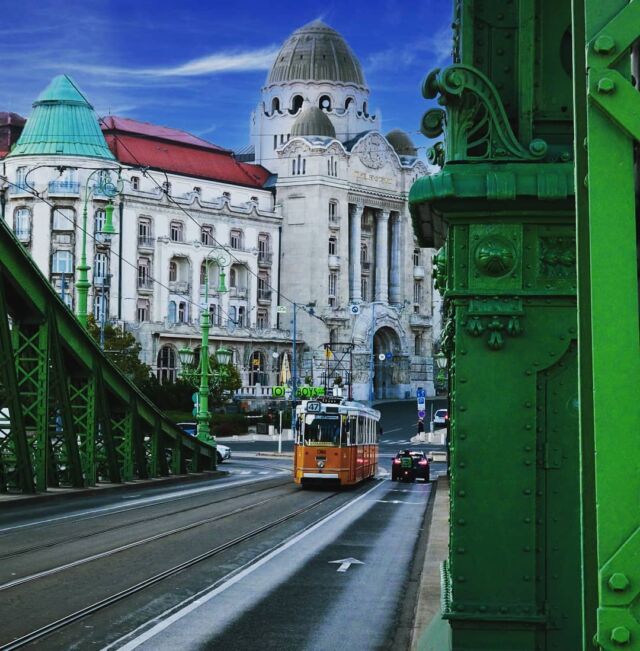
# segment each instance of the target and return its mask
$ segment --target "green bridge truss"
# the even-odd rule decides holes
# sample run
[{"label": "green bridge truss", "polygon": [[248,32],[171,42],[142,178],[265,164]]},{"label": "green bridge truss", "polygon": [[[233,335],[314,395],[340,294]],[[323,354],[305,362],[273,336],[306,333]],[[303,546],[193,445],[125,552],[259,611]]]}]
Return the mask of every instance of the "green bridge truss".
[{"label": "green bridge truss", "polygon": [[421,641],[421,648],[436,651],[581,651],[591,648],[640,650],[640,362],[638,305],[638,143],[640,139],[640,0],[455,0],[452,65],[428,74],[422,94],[439,103],[423,117],[422,131],[428,138],[444,137],[430,149],[431,160],[442,167],[438,173],[418,180],[411,189],[410,202],[415,229],[422,245],[440,248],[434,262],[437,286],[444,295],[445,315],[442,347],[448,358],[451,420],[449,433],[451,496],[449,556],[443,568],[442,611]]},{"label": "green bridge truss", "polygon": [[121,482],[213,468],[215,449],[185,434],[144,396],[107,358],[65,305],[13,235],[4,221],[0,220],[0,492],[15,491],[30,493],[63,486],[76,487],[92,486],[99,482]]}]

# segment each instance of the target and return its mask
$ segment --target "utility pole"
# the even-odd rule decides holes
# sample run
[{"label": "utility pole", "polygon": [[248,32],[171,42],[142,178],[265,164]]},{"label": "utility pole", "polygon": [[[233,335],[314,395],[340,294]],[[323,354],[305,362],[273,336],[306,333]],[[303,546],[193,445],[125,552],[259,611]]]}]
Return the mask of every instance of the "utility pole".
[{"label": "utility pole", "polygon": [[375,369],[374,352],[375,321],[375,312],[376,304],[372,303],[371,331],[370,340],[370,357],[369,380],[369,406],[374,402],[374,373]]},{"label": "utility pole", "polygon": [[293,345],[292,354],[292,386],[291,399],[292,403],[291,426],[292,434],[295,440],[295,415],[297,391],[297,303],[293,302],[293,332],[292,341]]}]

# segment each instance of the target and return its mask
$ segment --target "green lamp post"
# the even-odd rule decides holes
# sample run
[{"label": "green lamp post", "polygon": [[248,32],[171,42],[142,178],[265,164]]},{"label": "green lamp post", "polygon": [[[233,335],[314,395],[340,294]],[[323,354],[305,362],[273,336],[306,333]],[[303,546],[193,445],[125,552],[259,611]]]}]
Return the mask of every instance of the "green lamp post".
[{"label": "green lamp post", "polygon": [[[107,197],[109,201],[105,209],[105,222],[101,232],[104,242],[109,243],[116,232],[113,224],[112,217],[114,208],[112,200],[121,190],[120,178],[115,184],[111,179],[110,170],[99,169],[92,172],[87,179],[84,198],[82,230],[82,243],[80,263],[76,268],[78,273],[78,278],[76,285],[78,299],[77,306],[77,318],[85,328],[87,324],[87,315],[88,291],[91,285],[88,278],[90,267],[87,263],[87,237],[88,201],[91,196],[100,195]],[[96,182],[90,186],[91,178],[98,174]]]},{"label": "green lamp post", "polygon": [[182,347],[178,352],[183,369],[181,374],[183,378],[194,383],[198,389],[198,400],[196,417],[197,427],[197,439],[215,445],[215,440],[210,431],[208,401],[211,381],[215,384],[224,380],[227,374],[226,370],[232,356],[232,351],[225,348],[217,348],[215,355],[221,370],[211,373],[209,366],[209,343],[210,319],[208,306],[209,284],[209,264],[215,262],[220,269],[217,292],[220,294],[228,292],[225,281],[226,277],[223,268],[229,265],[230,259],[225,252],[220,252],[216,255],[207,257],[204,262],[205,266],[205,288],[200,315],[201,337],[201,352],[197,370],[189,371],[188,368],[193,366],[194,352],[190,347]]}]

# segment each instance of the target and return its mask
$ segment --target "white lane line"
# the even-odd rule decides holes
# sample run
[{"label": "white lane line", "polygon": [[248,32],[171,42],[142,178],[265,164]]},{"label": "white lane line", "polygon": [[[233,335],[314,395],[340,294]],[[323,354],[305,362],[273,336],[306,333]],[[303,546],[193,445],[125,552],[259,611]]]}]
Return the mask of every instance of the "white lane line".
[{"label": "white lane line", "polygon": [[123,513],[164,502],[175,501],[199,494],[221,490],[227,488],[263,481],[269,477],[258,477],[250,480],[217,480],[225,483],[213,486],[209,486],[180,491],[174,491],[162,495],[146,497],[135,501],[129,501],[124,504],[113,504],[108,506],[76,512],[69,514],[7,527],[0,528],[0,534],[22,529],[59,522],[75,518],[81,521],[89,520],[113,513]]},{"label": "white lane line", "polygon": [[[123,646],[119,646],[120,640],[115,641],[103,649],[103,651],[116,648],[120,651],[131,651],[168,628],[173,624],[251,574],[255,571],[292,546],[296,544],[327,523],[366,497],[386,482],[382,481],[361,495],[330,514],[312,526],[291,538],[279,547],[242,570],[214,589],[199,596],[195,601],[191,601],[185,606],[137,637],[131,640]],[[150,621],[155,621],[162,618],[164,613]]]},{"label": "white lane line", "polygon": [[401,431],[405,428],[398,427],[398,428],[384,430],[384,433],[387,434],[392,433],[397,431]]}]

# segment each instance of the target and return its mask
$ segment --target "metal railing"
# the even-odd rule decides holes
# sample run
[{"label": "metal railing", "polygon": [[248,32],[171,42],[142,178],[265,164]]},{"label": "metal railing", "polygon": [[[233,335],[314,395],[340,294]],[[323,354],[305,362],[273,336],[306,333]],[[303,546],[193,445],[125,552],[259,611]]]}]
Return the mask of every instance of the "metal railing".
[{"label": "metal railing", "polygon": [[59,195],[78,195],[80,191],[80,183],[73,181],[51,181],[48,185],[48,191],[50,195],[54,194]]},{"label": "metal railing", "polygon": [[152,248],[155,242],[155,238],[151,236],[146,236],[138,235],[138,246],[144,248]]}]

